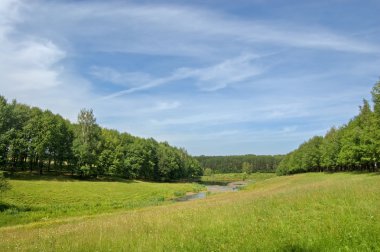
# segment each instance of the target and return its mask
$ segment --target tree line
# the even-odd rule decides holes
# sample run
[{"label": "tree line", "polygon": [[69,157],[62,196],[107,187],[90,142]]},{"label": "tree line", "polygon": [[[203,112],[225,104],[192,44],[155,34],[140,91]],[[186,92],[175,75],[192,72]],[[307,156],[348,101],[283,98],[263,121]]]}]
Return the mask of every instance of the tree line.
[{"label": "tree line", "polygon": [[342,171],[377,171],[380,158],[380,80],[373,88],[371,93],[372,95],[373,106],[364,98],[362,106],[359,107],[359,114],[352,119],[346,124],[338,128],[333,127],[323,136],[315,136],[303,143],[295,150],[286,155],[278,167],[277,172],[280,175],[314,171],[327,171],[331,172]]},{"label": "tree line", "polygon": [[237,173],[244,172],[248,173],[255,172],[275,172],[279,163],[282,159],[283,155],[257,155],[249,154],[247,155],[218,156],[199,156],[195,157],[199,162],[204,169],[210,169],[214,173]]},{"label": "tree line", "polygon": [[136,178],[159,181],[164,180],[172,180],[195,177],[202,175],[202,169],[198,161],[189,155],[185,149],[173,147],[166,142],[158,142],[152,138],[146,139],[133,136],[127,133],[121,133],[116,130],[103,128],[98,125],[92,110],[82,109],[79,114],[77,123],[72,123],[59,115],[47,110],[43,110],[13,101],[8,103],[4,96],[0,96],[0,168],[9,172],[24,171],[37,172],[41,174],[48,172],[55,172],[59,174],[69,174],[83,177],[104,175],[105,176],[118,176],[128,178]]}]

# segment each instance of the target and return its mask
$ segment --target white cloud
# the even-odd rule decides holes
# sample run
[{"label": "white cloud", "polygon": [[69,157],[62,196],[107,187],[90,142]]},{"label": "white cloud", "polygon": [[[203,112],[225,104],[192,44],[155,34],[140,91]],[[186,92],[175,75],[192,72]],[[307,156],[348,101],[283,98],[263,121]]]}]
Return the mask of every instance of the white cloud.
[{"label": "white cloud", "polygon": [[[154,79],[150,79],[147,83],[141,83],[141,85],[140,86],[132,87],[128,89],[116,92],[112,94],[104,96],[105,97],[100,98],[100,100],[107,100],[116,98],[127,94],[131,94],[136,92],[145,90],[159,86],[169,83],[173,81],[183,79],[175,75],[171,75],[166,77]],[[118,73],[121,75],[129,75],[129,73]],[[141,75],[145,75],[142,72]],[[110,80],[109,80],[109,81],[113,82]]]},{"label": "white cloud", "polygon": [[160,101],[162,102],[158,102],[155,107],[158,110],[169,110],[178,108],[181,104],[179,101],[167,102],[166,102]]},{"label": "white cloud", "polygon": [[232,84],[242,82],[260,74],[263,70],[252,63],[258,57],[249,54],[226,60],[220,63],[210,66],[202,68],[180,68],[174,71],[171,75],[164,77],[154,79],[145,73],[122,73],[110,68],[94,68],[93,76],[100,78],[102,80],[112,83],[122,84],[128,86],[129,83],[134,81],[135,85],[131,88],[113,93],[104,97],[103,99],[109,99],[132,93],[139,91],[145,90],[177,81],[187,79],[194,79],[201,91],[215,91],[226,87]]},{"label": "white cloud", "polygon": [[196,79],[201,90],[208,91],[213,91],[227,87],[230,84],[241,82],[258,75],[263,71],[251,62],[259,57],[251,55],[247,54],[249,55],[244,55],[231,59],[226,60],[218,64],[208,67],[204,68],[192,69],[187,68],[181,69],[177,71],[177,75],[181,76],[182,75],[188,78],[192,78]]},{"label": "white cloud", "polygon": [[[271,22],[243,19],[214,11],[188,7],[170,5],[134,4],[130,3],[89,1],[77,2],[50,2],[40,1],[31,4],[30,11],[26,13],[29,17],[26,24],[20,23],[21,28],[24,24],[35,33],[47,34],[57,38],[63,34],[67,39],[79,41],[80,44],[85,44],[87,50],[110,52],[130,52],[146,54],[193,56],[199,58],[219,58],[225,55],[236,55],[244,48],[255,50],[262,44],[279,46],[363,53],[380,52],[379,46],[338,32],[321,27],[304,27],[299,24],[280,22]],[[55,32],[58,27],[61,34]]]},{"label": "white cloud", "polygon": [[39,89],[43,89],[54,86],[59,85],[58,75],[59,75],[60,70],[54,66],[65,57],[65,53],[49,40],[42,40],[38,38],[28,37],[30,36],[13,38],[12,33],[14,29],[12,25],[13,16],[17,16],[13,6],[17,3],[13,1],[5,6],[13,10],[7,13],[1,6],[2,15],[1,20],[6,20],[6,24],[2,23],[0,30],[2,31],[2,37],[0,37],[0,54],[2,55],[0,63],[0,73],[2,80],[2,85],[7,85],[7,91],[25,91]]},{"label": "white cloud", "polygon": [[89,85],[87,81],[67,70],[62,62],[67,58],[67,53],[50,39],[27,33],[20,33],[16,27],[16,23],[24,21],[21,13],[24,6],[21,1],[2,1],[0,5],[0,53],[1,57],[0,62],[0,84],[1,94],[8,98],[15,98],[24,103],[31,105],[53,110],[53,111],[73,120],[80,107],[84,106],[89,99],[88,88]]},{"label": "white cloud", "polygon": [[116,84],[118,84],[125,87],[133,87],[140,86],[151,81],[152,80],[149,74],[138,72],[124,72],[122,73],[113,69],[109,67],[96,67],[96,66],[91,68],[90,74],[95,77],[99,79],[104,81],[109,82]]},{"label": "white cloud", "polygon": [[0,64],[1,64],[0,69],[3,80],[4,83],[11,84],[8,89],[15,91],[41,90],[61,85],[60,80],[61,68],[55,65],[65,57],[65,53],[49,41],[45,42],[39,42],[31,40],[28,40],[20,42],[3,39],[2,44],[5,45],[1,50],[4,57]]},{"label": "white cloud", "polygon": [[291,102],[271,104],[271,101],[264,102],[260,100],[260,106],[253,106],[253,101],[245,101],[233,100],[225,101],[213,100],[208,103],[203,101],[199,101],[201,105],[192,109],[191,115],[176,115],[171,118],[151,120],[151,122],[158,126],[193,125],[223,125],[241,123],[246,123],[274,121],[283,119],[307,117],[309,115],[307,111],[309,110],[308,104]]},{"label": "white cloud", "polygon": [[[216,11],[172,5],[135,4],[118,1],[33,1],[1,0],[0,5],[0,88],[2,94],[28,104],[50,109],[74,120],[80,107],[92,107],[102,125],[142,136],[153,137],[187,147],[194,153],[200,153],[201,147],[207,153],[211,153],[215,147],[223,146],[225,154],[235,148],[241,150],[238,144],[244,145],[247,150],[256,143],[296,140],[304,139],[334,121],[345,120],[357,109],[357,103],[352,104],[353,98],[368,87],[353,88],[339,85],[341,92],[319,97],[322,93],[313,93],[312,85],[332,85],[330,72],[323,76],[319,70],[300,75],[297,71],[287,74],[275,72],[263,58],[256,56],[275,51],[300,49],[295,57],[307,57],[304,51],[313,51],[313,55],[342,52],[322,60],[334,59],[335,55],[378,55],[380,46],[361,37],[354,38],[347,34],[321,27],[305,27],[301,24],[243,19]],[[372,66],[362,65],[355,68],[344,66],[338,77],[353,72],[360,76],[367,73],[375,74],[378,60]],[[188,85],[189,83],[204,92],[189,92],[176,87],[175,91],[157,88],[166,85]],[[104,81],[116,84],[104,89],[122,90],[108,95],[99,87]],[[89,69],[92,77],[101,81],[92,83],[84,78]],[[142,55],[148,55],[141,64],[134,65],[134,59]],[[277,91],[269,94],[260,93],[269,86]],[[226,87],[234,87],[235,96],[227,94]],[[306,129],[296,120],[307,122],[312,126]],[[289,55],[281,64],[292,63]],[[277,128],[265,128],[273,126],[279,124]]]},{"label": "white cloud", "polygon": [[18,11],[21,5],[21,1],[17,0],[2,0],[0,3],[0,24],[3,26],[13,22],[19,18],[19,14]]}]

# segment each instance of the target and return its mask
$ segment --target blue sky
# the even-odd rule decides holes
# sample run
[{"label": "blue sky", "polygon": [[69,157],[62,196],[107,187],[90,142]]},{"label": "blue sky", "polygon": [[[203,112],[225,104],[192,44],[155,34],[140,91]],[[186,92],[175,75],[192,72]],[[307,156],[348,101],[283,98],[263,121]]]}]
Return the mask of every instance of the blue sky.
[{"label": "blue sky", "polygon": [[73,121],[81,108],[92,108],[100,125],[144,137],[149,137],[185,148],[193,155],[260,154],[274,154],[287,153],[314,135],[322,135],[333,125],[340,126],[356,115],[363,98],[370,99],[370,89],[380,77],[380,2],[376,0],[358,1],[354,0],[302,1],[294,0],[184,1],[38,1],[0,0],[0,93],[10,99],[51,110]]}]

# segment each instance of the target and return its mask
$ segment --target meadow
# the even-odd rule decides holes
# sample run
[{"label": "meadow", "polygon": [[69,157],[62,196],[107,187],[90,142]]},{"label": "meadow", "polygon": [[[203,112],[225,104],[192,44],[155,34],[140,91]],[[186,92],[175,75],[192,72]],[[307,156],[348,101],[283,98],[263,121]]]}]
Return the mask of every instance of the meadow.
[{"label": "meadow", "polygon": [[215,183],[225,183],[237,181],[241,181],[245,180],[249,182],[256,182],[275,177],[277,175],[274,173],[261,173],[257,172],[259,173],[244,174],[246,173],[232,173],[214,174],[207,176],[202,176],[201,178],[201,182],[208,183],[206,182]]},{"label": "meadow", "polygon": [[[103,215],[95,215],[83,218],[69,218],[65,221],[57,222],[47,222],[39,221],[32,224],[4,227],[0,228],[0,251],[172,251],[380,251],[380,175],[375,173],[369,174],[341,173],[332,174],[316,173],[309,173],[290,176],[273,177],[248,185],[246,190],[217,194],[201,200],[160,205]],[[140,186],[137,182],[129,185]],[[103,185],[103,190],[107,190],[107,185]],[[98,183],[92,182],[87,187]]]},{"label": "meadow", "polygon": [[0,202],[0,227],[18,224],[24,224],[34,222],[46,222],[53,221],[59,218],[92,215],[140,208],[155,205],[165,204],[173,198],[185,195],[188,192],[196,192],[205,188],[201,185],[193,183],[161,183],[145,182],[134,180],[104,181],[84,181],[61,177],[56,178],[49,176],[31,178],[23,177],[19,179],[9,181],[13,189],[6,192],[2,195]]}]

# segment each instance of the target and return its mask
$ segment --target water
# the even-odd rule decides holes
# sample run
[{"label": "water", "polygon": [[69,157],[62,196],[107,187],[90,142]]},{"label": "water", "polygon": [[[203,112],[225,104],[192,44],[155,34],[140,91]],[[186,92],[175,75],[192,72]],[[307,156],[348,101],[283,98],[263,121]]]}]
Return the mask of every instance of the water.
[{"label": "water", "polygon": [[226,185],[212,184],[205,184],[207,189],[206,193],[205,191],[193,194],[183,196],[183,197],[176,198],[175,201],[183,202],[184,201],[189,201],[193,200],[206,198],[208,192],[215,193],[229,192],[233,192],[238,191],[240,187],[244,186],[247,184],[244,182],[234,182]]},{"label": "water", "polygon": [[176,198],[175,201],[179,201],[180,202],[194,200],[199,199],[206,198],[206,196],[207,192],[200,192],[198,193],[192,194],[183,196],[183,197]]},{"label": "water", "polygon": [[206,186],[207,190],[207,191],[214,192],[227,192],[238,191],[238,187],[234,186],[229,186],[213,185],[209,185],[211,186]]}]

